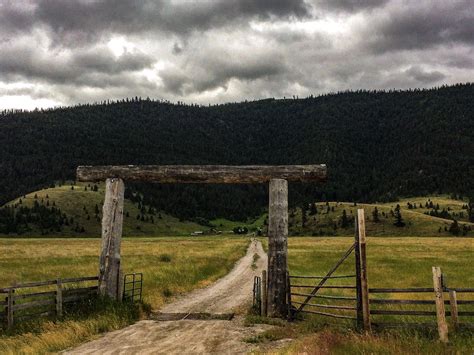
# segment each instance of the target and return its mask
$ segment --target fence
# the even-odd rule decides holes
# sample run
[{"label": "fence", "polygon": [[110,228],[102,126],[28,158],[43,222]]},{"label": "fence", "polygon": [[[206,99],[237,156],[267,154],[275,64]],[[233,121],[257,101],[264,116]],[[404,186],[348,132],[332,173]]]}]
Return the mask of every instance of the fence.
[{"label": "fence", "polygon": [[[437,328],[441,339],[447,341],[448,323],[445,316],[450,316],[452,327],[455,331],[462,328],[472,328],[474,324],[470,322],[465,318],[474,316],[474,310],[462,310],[467,305],[474,305],[474,299],[467,299],[467,295],[462,299],[458,299],[458,294],[468,295],[474,293],[474,288],[450,288],[444,284],[445,277],[441,272],[440,268],[434,266],[433,271],[434,288],[398,288],[394,289],[386,288],[369,288],[369,295],[379,296],[379,298],[372,297],[369,299],[370,305],[371,325],[378,328],[414,327],[418,328],[428,327]],[[380,295],[386,294],[410,294],[410,298],[405,298],[398,296],[398,298],[380,298]],[[399,316],[421,319],[422,321],[418,321],[400,322]],[[390,321],[378,320],[382,316],[385,318],[391,318]],[[422,296],[435,295],[435,297],[426,298]],[[450,310],[445,310],[448,305]],[[405,309],[408,305],[411,309]],[[443,275],[441,278],[437,275]]]},{"label": "fence", "polygon": [[[3,307],[3,312],[0,312],[0,321],[4,326],[8,328],[12,327],[15,323],[35,319],[39,317],[52,316],[63,317],[63,308],[68,304],[87,299],[98,293],[97,276],[87,277],[60,279],[46,281],[34,282],[20,284],[5,288],[0,288],[0,296],[5,295],[4,299],[0,301],[0,311]],[[95,285],[78,287],[65,287],[68,285],[76,285],[95,282]]]},{"label": "fence", "polygon": [[254,280],[252,297],[252,301],[253,309],[257,314],[261,314],[262,310],[262,281],[261,277],[258,276],[254,276]]},{"label": "fence", "polygon": [[123,290],[123,300],[133,302],[137,301],[142,302],[143,277],[143,273],[132,273],[124,275]]},{"label": "fence", "polygon": [[[451,288],[446,285],[446,278],[439,267],[432,267],[433,287],[423,288],[369,288],[367,278],[365,218],[363,209],[359,209],[357,215],[355,241],[342,257],[330,270],[326,275],[318,276],[288,275],[287,303],[288,307],[288,317],[291,321],[300,313],[306,313],[335,318],[355,320],[358,328],[367,331],[371,330],[373,325],[375,328],[396,327],[437,327],[440,338],[443,342],[448,342],[448,328],[446,316],[451,316],[453,329],[468,328],[474,328],[474,323],[468,321],[467,317],[474,317],[474,308],[468,309],[462,309],[474,304],[474,299],[467,299],[467,295],[474,292],[474,288]],[[355,274],[341,275],[334,274],[354,251],[355,257]],[[430,322],[411,321],[407,323],[405,319],[392,319],[400,316],[407,317],[423,317]],[[403,298],[389,298],[385,296],[400,293],[405,294],[409,293],[417,295],[409,299]],[[355,280],[350,284],[330,284],[328,281],[340,281]],[[321,290],[329,290],[340,294],[322,294]],[[408,305],[413,305],[417,309],[403,309]],[[419,295],[432,295],[428,298],[421,299]],[[320,280],[316,285],[308,283],[315,280]],[[448,312],[445,308],[446,304],[451,308]],[[463,294],[462,299],[458,299],[458,294]],[[389,322],[385,320],[391,318]]]}]

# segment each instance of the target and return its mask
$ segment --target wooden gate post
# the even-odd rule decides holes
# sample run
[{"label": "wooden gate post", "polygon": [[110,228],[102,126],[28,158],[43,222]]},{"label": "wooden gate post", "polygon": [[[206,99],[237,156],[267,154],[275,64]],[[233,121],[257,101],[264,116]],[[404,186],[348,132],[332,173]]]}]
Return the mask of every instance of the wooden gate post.
[{"label": "wooden gate post", "polygon": [[444,343],[448,343],[448,329],[446,321],[445,308],[443,293],[442,279],[442,275],[440,267],[432,267],[433,279],[433,283],[435,296],[437,317],[438,331],[440,340]]},{"label": "wooden gate post", "polygon": [[269,186],[269,209],[268,238],[269,242],[268,249],[268,283],[267,290],[268,294],[267,307],[268,316],[285,318],[287,314],[287,278],[286,274],[287,270],[287,249],[288,227],[288,182],[284,179],[271,179]]},{"label": "wooden gate post", "polygon": [[362,299],[361,272],[360,254],[360,250],[359,231],[358,216],[355,220],[355,237],[354,248],[355,262],[356,284],[356,321],[357,329],[360,330],[363,328],[363,320]]},{"label": "wooden gate post", "polygon": [[267,274],[266,270],[262,270],[262,279],[261,277],[262,283],[262,299],[261,316],[267,317],[267,299],[268,301],[267,292]]},{"label": "wooden gate post", "polygon": [[122,231],[123,216],[124,196],[124,184],[122,179],[112,178],[106,180],[104,205],[103,206],[102,229],[102,237],[101,252],[99,260],[99,293],[103,296],[107,295],[113,299],[119,299],[121,290],[119,281],[120,275],[120,266],[121,258],[120,254]]},{"label": "wooden gate post", "polygon": [[360,280],[361,298],[362,314],[363,326],[365,331],[371,331],[369,300],[368,280],[367,275],[366,245],[365,217],[364,213],[364,209],[358,209],[358,235],[360,263]]}]

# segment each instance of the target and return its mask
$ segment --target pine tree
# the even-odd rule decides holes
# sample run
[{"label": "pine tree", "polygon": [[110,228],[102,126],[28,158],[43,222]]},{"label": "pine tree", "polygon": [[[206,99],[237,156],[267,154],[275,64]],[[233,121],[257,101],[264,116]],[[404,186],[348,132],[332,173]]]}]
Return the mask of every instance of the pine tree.
[{"label": "pine tree", "polygon": [[454,235],[457,236],[461,233],[461,228],[460,228],[458,223],[457,220],[453,220],[453,221],[449,228],[449,232]]},{"label": "pine tree", "polygon": [[308,203],[304,202],[301,209],[302,211],[302,227],[305,227],[307,222],[307,217]]},{"label": "pine tree", "polygon": [[402,217],[400,205],[398,203],[397,205],[394,212],[394,216],[396,220],[394,224],[395,226],[399,227],[403,227],[405,226],[405,222],[404,222]]},{"label": "pine tree", "polygon": [[350,225],[349,220],[345,208],[342,213],[341,219],[340,222],[342,228],[346,228]]},{"label": "pine tree", "polygon": [[379,213],[377,207],[375,207],[372,213],[373,219],[373,220],[375,223],[380,222]]},{"label": "pine tree", "polygon": [[469,220],[470,222],[474,222],[474,197],[470,197],[469,200],[467,207],[468,214]]}]

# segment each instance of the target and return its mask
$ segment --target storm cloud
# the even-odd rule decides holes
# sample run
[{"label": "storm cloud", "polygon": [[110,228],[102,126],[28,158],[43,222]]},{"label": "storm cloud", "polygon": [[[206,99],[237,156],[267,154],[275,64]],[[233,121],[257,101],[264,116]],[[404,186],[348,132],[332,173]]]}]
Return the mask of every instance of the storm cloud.
[{"label": "storm cloud", "polygon": [[225,0],[205,1],[183,0],[29,0],[19,1],[7,0],[0,2],[0,108],[33,108],[37,106],[63,105],[135,96],[146,96],[174,101],[196,102],[202,104],[271,97],[304,96],[349,89],[404,89],[474,81],[474,3],[470,0],[424,0],[416,1],[394,0]]}]

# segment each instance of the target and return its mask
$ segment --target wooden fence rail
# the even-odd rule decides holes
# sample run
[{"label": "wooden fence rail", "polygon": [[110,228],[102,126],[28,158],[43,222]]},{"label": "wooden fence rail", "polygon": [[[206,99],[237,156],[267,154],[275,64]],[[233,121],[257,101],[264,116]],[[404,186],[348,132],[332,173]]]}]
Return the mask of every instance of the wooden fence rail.
[{"label": "wooden fence rail", "polygon": [[[0,323],[5,327],[10,328],[17,322],[35,319],[46,316],[55,316],[59,318],[63,316],[63,309],[65,304],[87,299],[98,293],[98,285],[77,287],[66,287],[66,285],[98,281],[98,276],[92,276],[88,277],[69,278],[18,284],[10,287],[0,289]],[[54,290],[38,290],[38,288],[50,288],[54,286]],[[26,289],[34,289],[30,292],[25,292]]]},{"label": "wooden fence rail", "polygon": [[[457,295],[474,293],[474,288],[448,287],[444,276],[439,267],[432,267],[433,280],[433,287],[381,288],[369,288],[367,274],[365,222],[364,211],[359,208],[355,225],[355,242],[336,263],[327,274],[322,276],[294,275],[288,275],[288,319],[292,319],[300,312],[336,318],[353,319],[357,320],[358,329],[370,331],[372,325],[378,328],[393,327],[420,328],[433,327],[438,329],[440,340],[448,343],[448,325],[445,317],[449,316],[454,330],[461,328],[474,329],[474,319],[464,319],[464,323],[460,321],[463,317],[474,317],[474,307],[463,308],[463,305],[474,305],[474,299],[467,299],[467,295],[459,300]],[[338,268],[348,257],[354,251],[355,257],[355,275],[333,275]],[[355,285],[329,285],[325,283],[333,279],[345,279],[355,277]],[[323,289],[344,291],[349,290],[356,291],[354,298],[352,294],[332,295],[322,294],[318,291]],[[399,316],[412,317],[425,317],[419,319],[424,322],[417,322],[404,318],[394,321],[387,321]],[[422,305],[425,307],[404,308],[412,305]],[[310,303],[316,299],[322,299],[321,303]],[[356,312],[356,316],[348,315],[348,311]],[[404,294],[401,296],[391,298],[393,294]],[[409,295],[405,298],[407,294],[419,295],[419,297]],[[332,310],[340,313],[328,313]],[[432,322],[426,322],[431,317]],[[384,317],[379,322],[380,316]],[[376,321],[372,320],[373,315]],[[330,302],[334,304],[325,304]]]},{"label": "wooden fence rail", "polygon": [[[450,316],[454,330],[461,328],[473,328],[473,322],[460,322],[460,317],[474,317],[474,310],[459,310],[459,305],[474,305],[474,299],[467,299],[457,300],[457,293],[474,293],[474,288],[450,288],[445,285],[441,284],[439,292],[435,292],[435,288],[373,288],[369,289],[369,294],[391,294],[408,293],[424,295],[428,294],[436,296],[431,299],[386,299],[370,298],[369,303],[375,305],[397,305],[401,306],[410,305],[425,305],[434,306],[429,310],[400,309],[396,310],[390,309],[370,309],[370,315],[400,316],[429,317],[437,320],[430,323],[422,322],[407,322],[403,321],[393,322],[382,322],[376,321],[371,323],[378,328],[390,328],[399,327],[420,328],[433,327],[438,328],[440,339],[444,342],[448,342],[448,323],[445,317]],[[445,300],[447,292],[450,296]],[[450,306],[448,310],[443,306]]]}]

